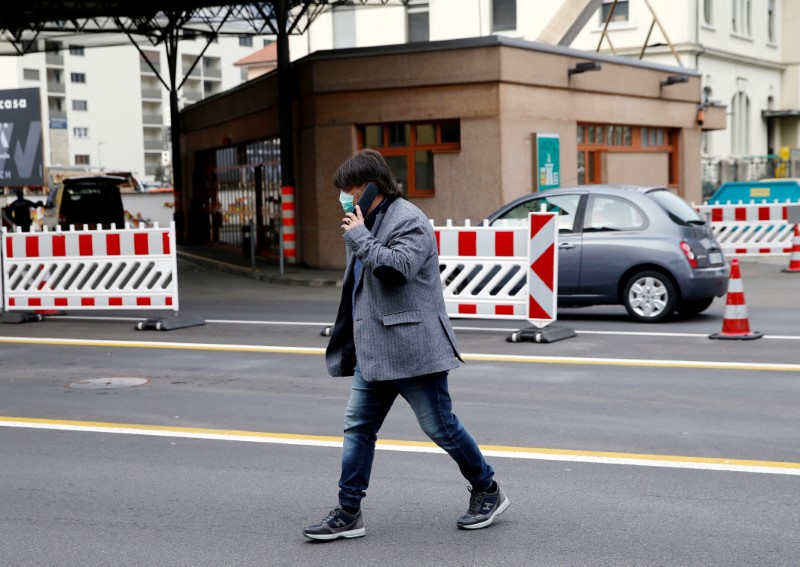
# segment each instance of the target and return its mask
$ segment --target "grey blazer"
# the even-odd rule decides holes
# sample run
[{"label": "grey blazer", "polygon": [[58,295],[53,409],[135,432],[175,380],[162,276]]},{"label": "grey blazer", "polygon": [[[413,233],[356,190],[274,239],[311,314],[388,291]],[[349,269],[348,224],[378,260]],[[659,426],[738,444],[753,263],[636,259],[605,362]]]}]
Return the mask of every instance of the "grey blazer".
[{"label": "grey blazer", "polygon": [[[390,204],[385,213],[379,213],[371,232],[366,226],[358,226],[345,233],[344,238],[353,254],[345,272],[342,297],[326,354],[327,369],[332,376],[353,376],[356,360],[364,379],[370,381],[392,380],[426,375],[455,368],[463,361],[445,308],[434,232],[429,221],[422,211],[404,199],[399,198]],[[364,263],[358,281],[352,281],[356,256]],[[352,303],[355,286],[355,313]]]}]

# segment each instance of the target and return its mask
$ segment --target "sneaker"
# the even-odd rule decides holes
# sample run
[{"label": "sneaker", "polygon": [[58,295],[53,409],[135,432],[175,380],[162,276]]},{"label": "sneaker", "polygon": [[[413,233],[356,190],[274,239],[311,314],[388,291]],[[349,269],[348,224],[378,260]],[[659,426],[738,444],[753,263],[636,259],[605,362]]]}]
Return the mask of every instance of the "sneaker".
[{"label": "sneaker", "polygon": [[459,518],[457,522],[458,529],[479,529],[489,526],[497,515],[501,514],[509,506],[510,502],[498,484],[496,492],[492,493],[484,492],[476,492],[470,487],[469,489],[471,493],[469,507],[467,513]]},{"label": "sneaker", "polygon": [[316,540],[335,540],[341,538],[350,538],[363,537],[365,533],[362,513],[360,509],[354,516],[346,512],[341,507],[337,506],[320,523],[308,526],[303,530],[303,534],[308,538]]}]

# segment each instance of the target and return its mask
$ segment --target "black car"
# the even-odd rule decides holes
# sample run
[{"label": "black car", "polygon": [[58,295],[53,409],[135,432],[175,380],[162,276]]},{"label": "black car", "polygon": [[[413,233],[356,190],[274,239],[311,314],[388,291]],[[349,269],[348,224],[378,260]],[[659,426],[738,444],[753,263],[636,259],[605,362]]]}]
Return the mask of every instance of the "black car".
[{"label": "black car", "polygon": [[125,218],[120,186],[127,182],[125,178],[113,176],[94,176],[90,177],[73,177],[67,178],[50,192],[46,206],[44,224],[52,229],[59,225],[63,230],[73,226],[79,230],[86,226],[90,229],[103,228],[110,229],[112,224],[119,228],[124,228]]}]

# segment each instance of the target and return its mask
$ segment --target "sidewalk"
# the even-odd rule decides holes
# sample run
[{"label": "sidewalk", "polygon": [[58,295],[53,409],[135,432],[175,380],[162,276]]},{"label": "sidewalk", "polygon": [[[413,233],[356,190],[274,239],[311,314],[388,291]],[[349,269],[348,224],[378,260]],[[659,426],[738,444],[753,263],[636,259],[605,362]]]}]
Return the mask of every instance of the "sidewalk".
[{"label": "sidewalk", "polygon": [[198,267],[276,284],[309,286],[313,287],[334,286],[342,287],[343,270],[321,270],[288,264],[284,264],[284,275],[280,274],[280,267],[278,263],[259,256],[255,256],[255,271],[251,265],[251,258],[235,250],[211,246],[200,246],[178,245],[177,250],[177,258],[180,262]]}]

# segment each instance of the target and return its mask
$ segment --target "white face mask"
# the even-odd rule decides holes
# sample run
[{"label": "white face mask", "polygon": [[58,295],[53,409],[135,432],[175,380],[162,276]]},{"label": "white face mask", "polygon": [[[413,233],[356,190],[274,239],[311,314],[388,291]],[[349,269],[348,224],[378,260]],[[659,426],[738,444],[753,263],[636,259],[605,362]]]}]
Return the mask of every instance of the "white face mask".
[{"label": "white face mask", "polygon": [[342,191],[340,192],[339,201],[345,213],[351,213],[355,211],[354,202],[354,197]]}]

